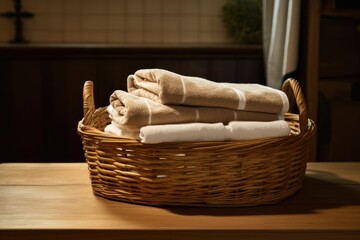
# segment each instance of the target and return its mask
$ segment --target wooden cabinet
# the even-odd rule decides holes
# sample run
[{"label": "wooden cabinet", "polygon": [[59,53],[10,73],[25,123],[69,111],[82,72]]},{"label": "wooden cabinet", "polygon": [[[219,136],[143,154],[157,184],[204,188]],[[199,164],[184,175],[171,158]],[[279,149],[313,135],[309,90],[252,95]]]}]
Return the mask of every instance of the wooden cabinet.
[{"label": "wooden cabinet", "polygon": [[357,125],[360,121],[360,103],[359,99],[360,73],[360,7],[358,1],[317,0],[313,1],[307,0],[305,4],[303,31],[305,35],[304,43],[303,73],[306,84],[307,99],[311,118],[317,122],[317,139],[313,144],[313,149],[317,150],[317,155],[312,157],[319,161],[360,161],[360,143],[358,139],[360,135],[360,129]]},{"label": "wooden cabinet", "polygon": [[263,56],[261,47],[255,46],[204,46],[200,47],[186,46],[181,47],[153,46],[69,45],[1,45],[0,50],[0,74],[2,85],[0,89],[0,94],[2,102],[1,121],[2,130],[1,139],[3,151],[7,152],[8,158],[2,157],[1,162],[69,162],[84,161],[81,140],[76,131],[78,121],[82,119],[82,90],[85,80],[92,80],[96,86],[94,90],[96,107],[107,106],[111,93],[116,89],[126,90],[126,82],[127,76],[142,68],[163,68],[186,75],[200,76],[214,81],[229,82],[252,82],[264,84]]}]

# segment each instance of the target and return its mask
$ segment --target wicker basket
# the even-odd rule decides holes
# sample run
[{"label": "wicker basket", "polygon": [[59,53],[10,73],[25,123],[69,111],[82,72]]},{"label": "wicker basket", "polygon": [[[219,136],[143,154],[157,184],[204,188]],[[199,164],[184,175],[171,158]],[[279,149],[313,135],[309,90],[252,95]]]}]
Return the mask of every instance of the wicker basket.
[{"label": "wicker basket", "polygon": [[305,101],[298,82],[293,79],[287,79],[283,86],[283,91],[287,93],[289,99],[295,99],[299,110],[299,114],[286,113],[285,118],[291,127],[291,136],[242,141],[143,144],[135,140],[125,139],[102,131],[110,121],[105,107],[95,109],[93,94],[93,84],[90,80],[85,83],[83,95],[84,103],[84,117],[78,124],[78,132],[81,136],[93,190],[95,194],[109,199],[148,205],[214,206],[245,206],[277,203],[293,194],[301,188],[309,155],[309,139],[314,133],[315,123],[307,117]]}]

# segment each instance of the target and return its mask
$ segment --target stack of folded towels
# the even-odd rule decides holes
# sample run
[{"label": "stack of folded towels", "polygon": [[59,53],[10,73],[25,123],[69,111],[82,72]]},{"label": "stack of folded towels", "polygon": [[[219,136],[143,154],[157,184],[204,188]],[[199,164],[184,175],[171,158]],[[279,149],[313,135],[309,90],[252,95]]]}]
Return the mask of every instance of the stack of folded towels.
[{"label": "stack of folded towels", "polygon": [[162,69],[142,69],[128,76],[127,83],[128,91],[115,90],[110,97],[110,104],[107,108],[111,122],[103,131],[119,135],[125,138],[137,139],[143,143],[209,141],[249,140],[270,137],[286,136],[290,134],[290,127],[284,119],[284,113],[288,111],[289,103],[286,94],[282,91],[258,84],[247,84],[223,83],[215,82],[202,78],[182,75]]}]

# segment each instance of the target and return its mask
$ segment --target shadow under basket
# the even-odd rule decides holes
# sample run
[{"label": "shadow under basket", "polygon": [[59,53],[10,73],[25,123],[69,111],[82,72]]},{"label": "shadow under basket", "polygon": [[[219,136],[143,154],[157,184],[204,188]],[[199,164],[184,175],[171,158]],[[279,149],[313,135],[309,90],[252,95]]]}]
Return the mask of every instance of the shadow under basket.
[{"label": "shadow under basket", "polygon": [[309,138],[314,134],[315,124],[307,115],[305,101],[300,86],[296,80],[289,79],[284,82],[282,89],[291,100],[295,100],[300,114],[286,113],[285,118],[291,128],[291,135],[283,137],[269,138],[253,140],[214,142],[196,142],[145,144],[135,140],[125,139],[113,134],[103,132],[104,128],[111,122],[105,107],[95,109],[93,93],[93,82],[87,81],[84,85],[83,97],[84,101],[84,117],[79,123],[77,129],[82,138],[83,147],[94,194],[110,199],[139,204],[152,205],[166,205],[220,207],[250,206],[276,203],[292,195],[302,187],[307,162],[309,158]]}]

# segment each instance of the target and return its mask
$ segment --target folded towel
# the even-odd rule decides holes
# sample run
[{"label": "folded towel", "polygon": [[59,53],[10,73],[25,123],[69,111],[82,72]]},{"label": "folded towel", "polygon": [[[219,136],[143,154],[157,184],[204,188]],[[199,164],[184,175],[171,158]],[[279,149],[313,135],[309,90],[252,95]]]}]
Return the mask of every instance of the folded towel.
[{"label": "folded towel", "polygon": [[122,138],[135,139],[139,140],[139,130],[136,130],[128,129],[125,127],[117,124],[112,121],[111,124],[107,125],[104,130],[104,132],[110,133],[121,136]]},{"label": "folded towel", "polygon": [[139,137],[142,143],[150,143],[173,142],[177,142],[200,141],[224,141],[225,137],[225,131],[223,123],[187,123],[185,124],[178,124],[158,125],[146,126],[141,128]]},{"label": "folded towel", "polygon": [[288,99],[285,93],[279,90],[258,84],[242,84],[220,83],[214,82],[203,78],[180,75],[176,73],[161,69],[142,69],[137,71],[132,75],[128,76],[127,84],[128,88],[128,92],[138,96],[148,98],[163,104],[178,104],[194,106],[219,107],[227,108],[238,110],[274,113],[281,114],[287,112],[289,107]]},{"label": "folded towel", "polygon": [[196,122],[211,123],[221,122],[227,124],[228,122],[236,120],[241,121],[270,121],[283,119],[283,115],[257,112],[236,111],[231,109],[210,107],[190,107],[175,105],[165,105],[145,98],[139,97],[124,91],[116,90],[110,97],[110,104],[107,108],[110,118],[118,125],[126,127],[126,128],[134,131],[139,129],[144,126],[149,125]]},{"label": "folded towel", "polygon": [[141,128],[139,137],[141,142],[150,144],[154,143],[171,142],[215,141],[244,140],[261,139],[259,138],[273,137],[288,136],[290,133],[290,126],[283,120],[277,120],[279,121],[263,122],[251,122],[233,121],[225,126],[221,123],[215,123],[211,124],[205,123],[194,123],[176,124],[158,125],[146,126]]},{"label": "folded towel", "polygon": [[226,130],[226,137],[225,135],[226,140],[247,140],[265,138],[269,137],[273,137],[288,136],[290,133],[290,128],[288,124],[285,120],[279,120],[275,121],[264,122],[248,121],[235,121],[229,122],[229,124],[225,126]]}]

